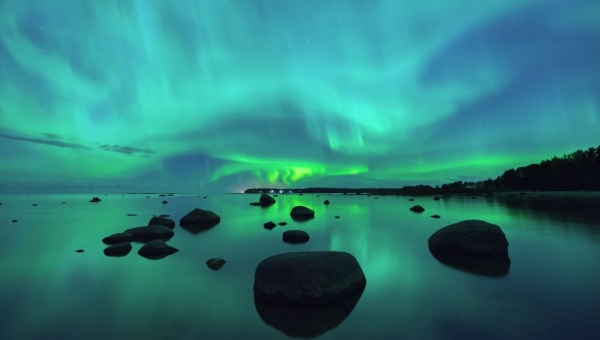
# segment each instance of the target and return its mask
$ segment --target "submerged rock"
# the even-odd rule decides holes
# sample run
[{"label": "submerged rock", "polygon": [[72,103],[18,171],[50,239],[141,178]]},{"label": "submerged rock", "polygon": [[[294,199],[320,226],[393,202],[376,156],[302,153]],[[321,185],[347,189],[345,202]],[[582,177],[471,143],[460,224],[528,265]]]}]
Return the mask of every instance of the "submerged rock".
[{"label": "submerged rock", "polygon": [[89,202],[95,203],[96,202],[100,202],[101,200],[97,197],[93,197]]},{"label": "submerged rock", "polygon": [[163,258],[174,253],[178,252],[179,250],[166,244],[163,240],[154,240],[149,242],[142,246],[138,252],[138,254],[144,257],[152,259],[158,259]]},{"label": "submerged rock", "polygon": [[283,233],[283,242],[296,244],[301,243],[305,243],[309,241],[309,234],[301,230],[288,230]]},{"label": "submerged rock", "polygon": [[128,242],[122,242],[110,246],[104,249],[104,254],[107,256],[124,256],[128,254],[132,249],[132,245]]},{"label": "submerged rock", "polygon": [[314,218],[314,211],[304,206],[296,206],[291,210],[290,214],[293,220],[305,220]]},{"label": "submerged rock", "polygon": [[317,251],[315,252],[303,252],[285,253],[272,256],[260,262],[255,271],[254,292],[256,298],[262,301],[285,305],[308,306],[313,306],[336,302],[352,294],[363,290],[366,285],[366,279],[360,266],[354,257],[350,253],[331,251]]},{"label": "submerged rock", "polygon": [[18,221],[15,219],[11,221],[13,222],[11,223],[16,223]]},{"label": "submerged rock", "polygon": [[414,206],[409,209],[414,212],[420,213],[426,210],[422,207],[423,206],[417,205]]},{"label": "submerged rock", "polygon": [[173,230],[165,226],[161,225],[151,225],[147,226],[142,226],[125,230],[125,234],[126,233],[132,234],[133,240],[138,241],[145,242],[158,239],[165,240],[172,238],[174,234]]},{"label": "submerged rock", "polygon": [[220,258],[210,258],[206,263],[209,268],[216,271],[222,268],[223,266],[226,262],[224,259]]},{"label": "submerged rock", "polygon": [[148,225],[162,225],[167,227],[171,229],[175,229],[175,221],[169,218],[168,218],[161,216],[157,216],[159,217],[154,217],[149,221]]},{"label": "submerged rock", "polygon": [[104,243],[110,245],[119,244],[117,243],[129,242],[133,241],[133,237],[132,234],[128,233],[124,232],[126,233],[116,233],[106,237],[101,241]]}]

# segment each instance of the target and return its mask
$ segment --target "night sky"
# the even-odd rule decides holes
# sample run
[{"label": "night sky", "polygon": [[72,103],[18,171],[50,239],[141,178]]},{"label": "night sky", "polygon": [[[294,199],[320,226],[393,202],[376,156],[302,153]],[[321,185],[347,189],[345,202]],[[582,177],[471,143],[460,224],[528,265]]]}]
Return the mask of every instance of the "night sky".
[{"label": "night sky", "polygon": [[420,183],[433,185],[459,180],[479,180],[500,175],[505,170],[600,144],[600,1],[514,1],[302,0],[54,1],[1,0],[0,5],[0,184],[6,191],[149,190],[228,192],[254,187],[308,187],[312,186],[395,187]]}]

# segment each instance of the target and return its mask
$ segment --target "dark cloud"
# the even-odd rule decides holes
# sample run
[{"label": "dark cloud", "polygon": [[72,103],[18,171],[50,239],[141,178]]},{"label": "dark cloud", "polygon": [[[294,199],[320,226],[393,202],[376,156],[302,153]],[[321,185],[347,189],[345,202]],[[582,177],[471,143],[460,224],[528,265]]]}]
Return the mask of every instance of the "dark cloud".
[{"label": "dark cloud", "polygon": [[135,147],[119,145],[114,145],[104,144],[99,146],[99,148],[104,149],[102,150],[113,152],[131,155],[132,154],[140,153],[146,156],[156,154],[156,152],[152,150],[147,149],[143,149]]},{"label": "dark cloud", "polygon": [[65,148],[78,149],[88,150],[91,151],[91,148],[82,144],[74,142],[70,142],[63,140],[60,135],[48,133],[44,133],[39,136],[29,136],[23,135],[7,130],[0,129],[0,138],[1,138],[19,141],[23,141],[38,144],[42,144]]}]

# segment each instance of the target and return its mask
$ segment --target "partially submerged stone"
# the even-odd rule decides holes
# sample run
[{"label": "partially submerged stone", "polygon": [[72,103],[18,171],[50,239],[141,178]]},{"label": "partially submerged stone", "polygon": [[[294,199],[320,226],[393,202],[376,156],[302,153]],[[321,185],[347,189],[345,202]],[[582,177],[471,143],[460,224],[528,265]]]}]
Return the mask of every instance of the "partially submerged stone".
[{"label": "partially submerged stone", "polygon": [[106,237],[101,241],[106,244],[111,245],[117,244],[125,242],[129,242],[133,241],[133,235],[129,233],[126,232],[122,233],[116,233]]},{"label": "partially submerged stone", "polygon": [[209,229],[214,226],[220,222],[220,218],[218,215],[211,211],[196,208],[186,215],[180,219],[180,225],[184,228],[192,232],[198,232]]},{"label": "partially submerged stone", "polygon": [[104,249],[104,254],[107,256],[114,256],[114,257],[127,255],[132,249],[131,243],[127,242],[122,242],[110,246]]},{"label": "partially submerged stone", "polygon": [[423,206],[417,205],[414,206],[409,209],[414,212],[420,213],[426,210],[422,207]]},{"label": "partially submerged stone", "polygon": [[303,220],[315,218],[314,217],[315,214],[314,211],[307,207],[303,206],[296,206],[291,210],[290,214],[291,218],[297,220]]},{"label": "partially submerged stone", "polygon": [[216,271],[222,268],[223,266],[226,262],[224,259],[220,258],[210,258],[206,263],[209,268]]},{"label": "partially submerged stone", "polygon": [[151,225],[149,226],[143,226],[129,229],[125,230],[125,234],[126,233],[132,234],[133,240],[138,241],[145,242],[158,239],[166,240],[171,238],[174,234],[173,230],[165,226],[161,225]]},{"label": "partially submerged stone", "polygon": [[152,259],[158,259],[163,258],[174,253],[178,252],[179,250],[166,244],[163,240],[154,240],[149,242],[142,246],[138,252],[138,254],[144,257]]},{"label": "partially submerged stone", "polygon": [[167,227],[171,229],[175,229],[175,221],[169,218],[168,218],[161,216],[157,216],[159,217],[154,217],[149,221],[148,225],[162,225]]},{"label": "partially submerged stone", "polygon": [[265,229],[271,230],[276,227],[276,224],[274,222],[270,221],[268,222],[263,225]]},{"label": "partially submerged stone", "polygon": [[97,203],[95,202],[99,202],[101,201],[98,197],[94,197],[88,202]]},{"label": "partially submerged stone", "polygon": [[288,230],[283,233],[283,242],[295,244],[301,243],[305,243],[309,241],[309,234],[304,231],[300,230]]},{"label": "partially submerged stone", "polygon": [[255,273],[254,292],[257,299],[268,302],[287,305],[313,306],[336,302],[352,294],[363,290],[366,285],[366,279],[360,266],[354,257],[350,253],[331,251],[318,251],[314,252],[297,252],[275,255],[265,259],[257,267]]}]

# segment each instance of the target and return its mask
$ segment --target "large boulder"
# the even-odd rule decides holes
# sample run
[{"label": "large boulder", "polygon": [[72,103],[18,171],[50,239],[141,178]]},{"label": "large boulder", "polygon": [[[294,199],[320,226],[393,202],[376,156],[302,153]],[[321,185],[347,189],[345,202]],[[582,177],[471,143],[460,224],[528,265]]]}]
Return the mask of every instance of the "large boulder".
[{"label": "large boulder", "polygon": [[104,249],[104,254],[107,256],[114,256],[112,257],[124,256],[128,254],[132,249],[131,243],[127,242],[123,242],[121,243],[115,244],[108,247]]},{"label": "large boulder", "polygon": [[508,242],[503,232],[499,226],[480,220],[466,220],[442,228],[431,235],[428,242],[429,248],[432,252],[451,255],[472,256],[508,256]]},{"label": "large boulder", "polygon": [[106,237],[101,241],[104,243],[108,245],[114,245],[120,243],[133,241],[133,237],[132,234],[128,233],[116,233]]},{"label": "large boulder", "polygon": [[194,233],[202,231],[210,228],[214,226],[220,222],[220,218],[218,215],[211,211],[196,208],[186,215],[180,219],[180,225],[184,228]]},{"label": "large boulder", "polygon": [[165,226],[161,225],[150,225],[148,226],[142,226],[125,230],[125,234],[126,233],[132,234],[133,240],[138,241],[145,242],[159,239],[163,240],[167,240],[171,238],[174,234],[173,230]]},{"label": "large boulder", "polygon": [[314,211],[307,207],[303,206],[296,206],[291,210],[290,215],[294,220],[305,220],[314,218],[315,213],[314,212]]},{"label": "large boulder", "polygon": [[288,230],[283,233],[283,241],[287,243],[294,243],[292,244],[304,243],[308,242],[309,238],[309,234],[304,231],[300,230]]},{"label": "large boulder", "polygon": [[138,254],[144,257],[152,259],[156,259],[163,258],[174,253],[179,251],[179,250],[166,244],[163,240],[154,240],[149,242],[142,246],[138,252]]},{"label": "large boulder", "polygon": [[154,217],[149,221],[148,225],[162,225],[167,227],[171,229],[174,229],[175,225],[175,221],[169,218],[164,217],[160,216],[156,216],[158,217]]},{"label": "large boulder", "polygon": [[313,306],[336,302],[352,294],[363,290],[366,285],[366,279],[362,270],[356,259],[350,253],[331,251],[318,251],[314,252],[298,252],[275,255],[265,259],[257,267],[255,273],[254,289],[255,297],[262,301],[286,305]]}]

